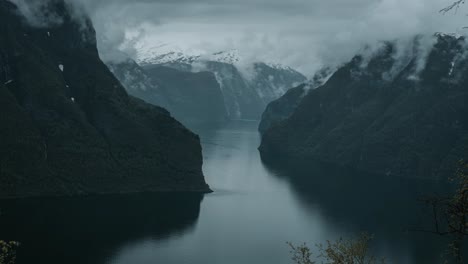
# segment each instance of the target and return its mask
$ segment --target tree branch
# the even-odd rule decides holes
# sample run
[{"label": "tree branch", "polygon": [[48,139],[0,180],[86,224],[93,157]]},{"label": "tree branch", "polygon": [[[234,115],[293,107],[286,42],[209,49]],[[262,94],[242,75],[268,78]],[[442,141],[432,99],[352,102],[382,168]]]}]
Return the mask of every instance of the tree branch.
[{"label": "tree branch", "polygon": [[454,2],[450,5],[440,10],[439,11],[439,12],[444,14],[454,9],[455,9],[456,12],[460,7],[461,5],[465,3],[465,0],[458,0]]}]

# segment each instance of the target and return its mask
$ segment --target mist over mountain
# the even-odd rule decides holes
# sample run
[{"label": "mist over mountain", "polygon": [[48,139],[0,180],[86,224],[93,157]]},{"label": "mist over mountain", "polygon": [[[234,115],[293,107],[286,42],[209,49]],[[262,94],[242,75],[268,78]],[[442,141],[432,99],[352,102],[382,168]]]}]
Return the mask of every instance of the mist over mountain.
[{"label": "mist over mountain", "polygon": [[197,124],[219,124],[228,120],[239,119],[259,120],[262,112],[268,103],[280,97],[290,88],[306,81],[306,77],[289,67],[258,62],[246,67],[242,63],[242,57],[234,50],[223,52],[218,52],[209,56],[195,55],[188,55],[178,51],[174,51],[162,54],[156,53],[139,61],[139,65],[129,58],[119,61],[108,61],[107,64],[116,76],[123,84],[129,93],[153,104],[165,107],[178,119],[189,125]]},{"label": "mist over mountain", "polygon": [[[311,91],[299,102],[285,103],[279,106],[272,103],[271,107],[294,109],[290,116],[263,129],[264,133],[260,150],[264,158],[310,160],[310,159],[348,166],[375,173],[398,176],[430,178],[447,177],[456,167],[458,160],[466,158],[468,146],[468,129],[467,110],[468,95],[466,74],[467,70],[468,47],[465,37],[453,35],[437,34],[432,39],[433,46],[429,51],[422,36],[414,38],[412,45],[405,48],[394,42],[386,42],[369,57],[358,55],[337,70],[325,84]],[[287,101],[288,94],[280,100]]]},{"label": "mist over mountain", "polygon": [[[306,1],[298,0],[287,1],[275,0],[225,0],[221,1],[207,0],[198,1],[190,0],[157,0],[153,1],[141,0],[134,1],[112,0],[99,1],[89,0],[66,0],[78,10],[85,10],[92,19],[97,31],[100,54],[117,49],[129,54],[136,61],[139,55],[162,45],[174,49],[178,47],[186,53],[211,54],[220,51],[236,49],[250,62],[262,61],[279,63],[293,67],[308,77],[325,65],[338,65],[351,59],[359,48],[366,44],[374,45],[383,40],[409,39],[416,34],[432,34],[436,32],[447,32],[464,33],[466,6],[456,11],[443,14],[438,11],[452,2],[444,0],[415,0],[411,1],[399,0],[361,0],[352,2],[340,0],[323,1],[317,0]],[[21,9],[36,17],[45,13],[46,21],[56,22],[54,16],[40,10],[41,4],[33,4],[24,0],[11,0],[26,7]],[[119,59],[111,56],[107,59]],[[78,15],[84,11],[77,11]]]},{"label": "mist over mountain", "polygon": [[468,36],[465,0],[439,0],[0,0],[0,264],[27,264],[36,262],[54,264],[215,263],[223,264],[352,263],[356,262],[413,264],[466,263],[468,235]]}]

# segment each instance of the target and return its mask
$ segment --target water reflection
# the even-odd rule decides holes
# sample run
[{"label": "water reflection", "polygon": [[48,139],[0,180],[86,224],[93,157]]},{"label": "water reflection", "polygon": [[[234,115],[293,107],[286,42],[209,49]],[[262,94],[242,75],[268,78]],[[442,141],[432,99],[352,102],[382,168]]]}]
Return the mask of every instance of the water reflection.
[{"label": "water reflection", "polygon": [[140,195],[134,196],[56,200],[22,201],[0,204],[0,208],[4,208],[5,217],[0,217],[0,236],[24,242],[22,263],[39,263],[166,264],[235,264],[244,263],[267,264],[291,264],[288,248],[284,242],[307,242],[311,245],[364,231],[375,234],[376,254],[388,257],[391,263],[406,264],[423,264],[441,263],[438,257],[445,246],[431,235],[404,231],[413,226],[427,223],[427,215],[423,214],[421,205],[417,201],[420,195],[441,192],[445,189],[442,184],[365,175],[346,169],[320,164],[303,164],[281,161],[262,163],[257,148],[260,142],[256,122],[235,122],[216,129],[199,129],[203,146],[204,164],[203,168],[207,181],[216,192],[203,197],[188,197],[176,195],[164,197]]},{"label": "water reflection", "polygon": [[368,232],[375,235],[375,242],[377,246],[377,253],[387,257],[395,263],[441,263],[441,257],[446,249],[447,239],[427,233],[416,231],[422,229],[433,230],[432,211],[421,201],[424,197],[433,196],[439,196],[446,197],[451,188],[448,181],[433,181],[414,179],[397,178],[389,176],[375,175],[361,172],[348,168],[314,162],[302,162],[290,160],[269,160],[263,162],[272,173],[289,181],[302,205],[309,210],[315,211],[320,210],[333,225],[343,227],[345,235],[357,234],[361,232]]},{"label": "water reflection", "polygon": [[0,219],[0,232],[2,239],[21,241],[21,245],[18,255],[18,263],[106,263],[108,257],[113,255],[115,251],[134,241],[145,239],[161,239],[177,234],[190,232],[198,218],[202,196],[194,194],[178,194],[174,195],[164,194],[157,195],[151,194],[133,194],[129,195],[117,195],[76,198],[63,198],[29,199],[10,201],[0,201],[2,212]]}]

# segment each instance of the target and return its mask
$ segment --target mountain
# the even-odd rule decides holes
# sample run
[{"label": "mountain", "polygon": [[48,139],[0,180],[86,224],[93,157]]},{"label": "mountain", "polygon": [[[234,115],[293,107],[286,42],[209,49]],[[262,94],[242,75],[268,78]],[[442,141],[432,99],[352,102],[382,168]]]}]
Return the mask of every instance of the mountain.
[{"label": "mountain", "polygon": [[291,68],[277,65],[262,63],[253,63],[253,78],[248,78],[248,83],[257,93],[265,106],[284,95],[289,89],[307,81],[306,77]]},{"label": "mountain", "polygon": [[259,133],[263,134],[271,127],[285,120],[291,116],[300,103],[303,97],[307,94],[308,90],[306,84],[302,84],[289,90],[282,96],[278,99],[268,104],[265,110],[262,115],[261,121],[259,125]]},{"label": "mountain", "polygon": [[226,121],[228,117],[222,93],[214,74],[207,72],[199,72],[195,73],[177,70],[169,67],[159,66],[148,66],[143,68],[130,59],[119,62],[107,62],[109,68],[125,87],[128,93],[149,103],[166,108],[176,119],[181,121],[185,125],[189,126],[203,124],[218,124]]},{"label": "mountain", "polygon": [[168,108],[173,115],[190,124],[198,123],[211,124],[226,122],[228,115],[224,103],[223,95],[214,75],[210,72],[196,72],[196,73],[180,71],[172,68],[161,66],[148,66],[144,68],[150,77],[158,80],[165,92],[168,104]]},{"label": "mountain", "polygon": [[170,116],[167,111],[130,96],[101,60],[97,52],[95,31],[89,19],[77,21],[63,0],[52,0],[47,5],[48,13],[61,18],[62,23],[47,27],[33,27],[27,24],[14,5],[8,1],[2,0],[0,6],[0,117],[0,197],[14,197],[108,193],[168,191],[183,191],[206,192],[210,190],[203,177],[201,148],[199,138]]},{"label": "mountain", "polygon": [[324,67],[323,69],[319,70],[309,82],[302,84],[287,91],[284,95],[268,104],[265,111],[263,112],[259,128],[260,133],[263,134],[267,129],[276,124],[286,119],[291,116],[309,90],[314,89],[324,84],[333,72],[330,67]]},{"label": "mountain", "polygon": [[211,54],[205,55],[195,54],[189,55],[182,50],[174,48],[174,50],[164,50],[162,51],[158,49],[150,50],[143,54],[137,59],[139,64],[144,65],[174,64],[174,67],[185,64],[186,65],[191,65],[198,62],[211,61],[229,64],[234,64],[239,63],[241,59],[238,50],[231,50],[218,52]]},{"label": "mountain", "polygon": [[[265,132],[259,149],[263,159],[267,162],[280,159],[316,160],[334,164],[349,166],[373,173],[407,177],[435,178],[445,176],[452,172],[459,159],[468,158],[468,79],[467,71],[468,63],[466,38],[439,34],[436,38],[436,43],[428,47],[423,45],[420,37],[415,39],[415,44],[401,57],[396,44],[386,43],[381,50],[369,58],[360,54],[338,69],[324,85],[310,91],[301,101],[299,105],[289,118],[272,126]],[[428,51],[427,55],[421,53],[425,46]]]},{"label": "mountain", "polygon": [[254,63],[248,66],[242,66],[242,60],[236,50],[215,53],[207,56],[197,55],[190,56],[180,51],[175,51],[162,54],[155,53],[148,55],[138,61],[144,68],[156,65],[174,68],[181,71],[192,72],[207,71],[213,73],[220,86],[224,98],[224,102],[230,119],[253,119],[258,120],[267,104],[283,95],[288,89],[306,81],[306,77],[291,68],[283,66],[263,63]]},{"label": "mountain", "polygon": [[203,62],[203,71],[208,71],[214,74],[215,77],[221,88],[224,99],[228,113],[230,119],[258,119],[265,106],[261,98],[242,75],[238,68],[231,64],[214,61]]},{"label": "mountain", "polygon": [[116,62],[110,61],[106,63],[109,69],[125,88],[128,93],[133,96],[141,99],[151,104],[163,107],[167,109],[169,104],[164,90],[160,83],[149,76],[146,71],[139,66],[136,62],[128,58],[124,60]]}]

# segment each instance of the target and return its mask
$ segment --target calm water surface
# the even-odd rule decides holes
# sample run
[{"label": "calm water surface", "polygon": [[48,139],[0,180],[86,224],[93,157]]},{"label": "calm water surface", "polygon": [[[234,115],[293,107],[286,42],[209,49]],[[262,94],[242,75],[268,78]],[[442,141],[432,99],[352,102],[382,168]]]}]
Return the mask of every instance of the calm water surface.
[{"label": "calm water surface", "polygon": [[282,264],[291,263],[287,241],[314,244],[357,234],[366,231],[375,235],[374,248],[375,255],[384,256],[392,263],[440,263],[439,258],[443,249],[438,237],[409,230],[430,224],[424,206],[417,201],[420,196],[443,192],[443,183],[375,177],[354,172],[346,169],[309,163],[305,166],[289,162],[280,166],[276,163],[267,166],[261,161],[257,148],[260,142],[256,122],[235,122],[218,129],[200,130],[204,151],[204,170],[207,181],[215,192],[205,196],[185,194],[175,195],[135,195],[56,199],[5,201],[0,203],[3,213],[0,218],[2,237],[19,240],[23,243],[19,257],[19,263],[155,264],[211,263],[230,264],[250,263],[263,264]]}]

